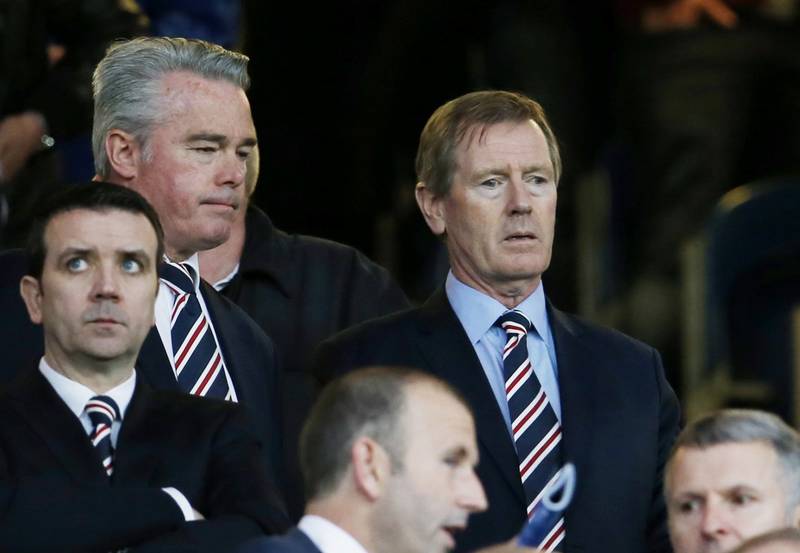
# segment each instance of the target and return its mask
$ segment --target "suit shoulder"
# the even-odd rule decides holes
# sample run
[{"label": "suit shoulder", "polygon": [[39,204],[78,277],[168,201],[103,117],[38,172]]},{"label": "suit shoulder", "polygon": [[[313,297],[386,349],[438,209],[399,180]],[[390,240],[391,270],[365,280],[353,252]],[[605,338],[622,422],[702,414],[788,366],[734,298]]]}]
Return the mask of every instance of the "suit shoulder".
[{"label": "suit shoulder", "polygon": [[258,346],[267,348],[271,354],[273,347],[271,339],[266,335],[261,327],[239,306],[231,300],[218,292],[207,282],[202,281],[203,297],[207,305],[215,327],[219,331],[218,326],[224,327],[225,337],[239,336],[240,341],[250,343],[252,347]]},{"label": "suit shoulder", "polygon": [[320,553],[318,548],[314,544],[303,532],[294,527],[288,534],[281,536],[262,537],[249,542],[239,549],[237,553]]},{"label": "suit shoulder", "polygon": [[217,399],[194,396],[171,390],[151,390],[150,406],[152,411],[157,411],[165,416],[171,416],[194,421],[209,421],[241,416],[242,408],[239,404]]},{"label": "suit shoulder", "polygon": [[587,339],[601,343],[605,343],[612,347],[628,349],[644,354],[651,354],[656,351],[653,347],[616,329],[594,323],[576,315],[562,313],[558,314],[567,320]]},{"label": "suit shoulder", "polygon": [[413,327],[421,316],[420,308],[412,307],[400,311],[367,320],[352,326],[335,334],[323,342],[323,344],[344,344],[379,338],[395,337]]}]

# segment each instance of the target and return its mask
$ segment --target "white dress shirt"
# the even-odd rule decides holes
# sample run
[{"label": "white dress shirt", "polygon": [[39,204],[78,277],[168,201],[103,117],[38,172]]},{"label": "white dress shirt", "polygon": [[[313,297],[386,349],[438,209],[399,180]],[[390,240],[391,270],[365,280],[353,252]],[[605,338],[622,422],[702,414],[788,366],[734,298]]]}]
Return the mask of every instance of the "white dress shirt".
[{"label": "white dress shirt", "polygon": [[[164,282],[159,281],[159,289],[155,304],[155,325],[163,344],[174,373],[174,363],[171,330],[171,315],[176,295]],[[195,254],[182,262],[191,266],[194,270],[194,292],[207,321],[218,347],[220,343],[217,336],[215,329],[200,289],[198,254]],[[225,353],[220,346],[224,372],[231,395],[231,401],[238,402],[237,394],[225,362]]]},{"label": "white dress shirt", "polygon": [[[450,272],[447,277],[445,289],[448,300],[467,335],[482,366],[510,433],[511,425],[503,371],[502,351],[507,340],[505,331],[495,324],[498,318],[510,309],[493,298],[461,282]],[[521,311],[533,324],[527,335],[526,344],[533,369],[553,408],[557,417],[561,422],[561,409],[558,382],[558,370],[554,342],[548,319],[543,283],[514,309]]]},{"label": "white dress shirt", "polygon": [[368,553],[366,549],[352,536],[343,529],[326,519],[316,515],[304,515],[298,524],[298,528],[309,537],[309,538],[322,553]]},{"label": "white dress shirt", "polygon": [[[88,436],[94,431],[94,427],[88,415],[85,411],[85,406],[91,398],[99,394],[80,383],[70,379],[52,368],[42,356],[39,365],[40,372],[49,383],[56,393],[79,420]],[[112,389],[102,394],[111,398],[116,402],[120,412],[120,419],[112,422],[111,434],[110,438],[112,447],[116,448],[119,432],[126,412],[134,393],[136,381],[136,372],[134,368],[129,378]],[[180,491],[171,487],[161,489],[174,500],[181,511],[186,521],[194,521],[196,517],[190,503]]]}]

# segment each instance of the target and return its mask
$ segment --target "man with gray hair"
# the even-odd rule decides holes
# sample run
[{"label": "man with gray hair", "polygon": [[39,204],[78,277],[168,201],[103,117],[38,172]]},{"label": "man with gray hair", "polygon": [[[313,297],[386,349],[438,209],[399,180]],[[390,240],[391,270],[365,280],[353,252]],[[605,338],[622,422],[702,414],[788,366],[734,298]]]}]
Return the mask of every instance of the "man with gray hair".
[{"label": "man with gray hair", "polygon": [[665,493],[667,504],[670,535],[676,553],[727,553],[747,539],[775,529],[800,526],[800,435],[774,415],[754,410],[723,410],[709,414],[686,427],[677,439],[665,472]]},{"label": "man with gray hair", "polygon": [[[275,354],[271,341],[245,313],[199,278],[197,251],[215,247],[228,238],[234,216],[243,199],[246,161],[257,140],[245,90],[249,84],[246,56],[200,40],[142,37],[112,45],[96,68],[93,79],[95,109],[93,133],[93,145],[98,178],[133,189],[146,198],[156,210],[164,228],[166,263],[162,263],[160,285],[155,304],[155,327],[148,333],[136,365],[138,375],[155,388],[180,390],[190,394],[238,402],[248,408],[268,452],[268,465],[275,481],[282,482],[281,439]],[[27,346],[3,348],[14,353],[11,368],[34,364],[41,354],[41,338],[16,328],[25,324],[17,299],[2,297],[0,303],[13,320],[13,338]],[[19,263],[5,255],[4,267],[17,267]]]}]

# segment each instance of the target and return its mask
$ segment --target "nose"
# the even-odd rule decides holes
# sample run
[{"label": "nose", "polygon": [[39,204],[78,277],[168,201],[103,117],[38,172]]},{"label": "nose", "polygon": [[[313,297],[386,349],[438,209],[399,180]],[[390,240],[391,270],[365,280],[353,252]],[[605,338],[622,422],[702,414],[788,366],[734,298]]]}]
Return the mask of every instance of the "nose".
[{"label": "nose", "polygon": [[479,479],[474,470],[470,470],[468,474],[463,478],[458,498],[459,506],[469,512],[480,512],[487,509],[488,504],[483,487]]},{"label": "nose", "polygon": [[218,182],[224,186],[236,187],[244,184],[246,169],[246,161],[236,151],[226,152],[221,163],[220,172]]},{"label": "nose", "polygon": [[514,175],[510,180],[506,188],[508,197],[508,209],[511,214],[523,214],[530,213],[532,209],[531,196],[526,184],[520,177]]},{"label": "nose", "polygon": [[701,525],[701,533],[705,538],[715,539],[726,535],[730,533],[730,526],[728,523],[726,514],[722,505],[714,501],[708,501],[702,514]]},{"label": "nose", "polygon": [[116,273],[112,267],[104,266],[98,268],[95,272],[95,276],[91,293],[94,300],[119,300],[119,286]]}]

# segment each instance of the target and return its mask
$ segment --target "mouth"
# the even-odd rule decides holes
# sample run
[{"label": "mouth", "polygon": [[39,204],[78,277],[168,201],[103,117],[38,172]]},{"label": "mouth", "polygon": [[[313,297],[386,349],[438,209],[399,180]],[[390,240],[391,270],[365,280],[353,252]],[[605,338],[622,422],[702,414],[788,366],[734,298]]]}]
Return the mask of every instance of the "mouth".
[{"label": "mouth", "polygon": [[524,242],[529,241],[536,240],[536,235],[532,233],[520,232],[516,233],[513,233],[505,237],[503,241],[510,242]]},{"label": "mouth", "polygon": [[109,325],[122,325],[123,323],[115,319],[111,318],[96,318],[88,321],[90,324]]},{"label": "mouth", "polygon": [[460,532],[464,530],[464,525],[446,525],[441,527],[441,529],[446,538],[447,544],[447,549],[451,550],[455,547],[456,543],[456,535]]}]

